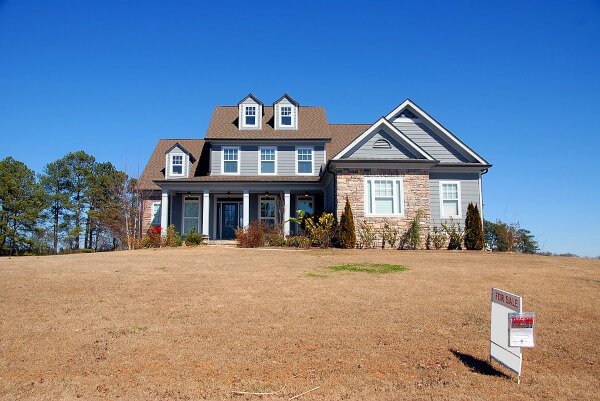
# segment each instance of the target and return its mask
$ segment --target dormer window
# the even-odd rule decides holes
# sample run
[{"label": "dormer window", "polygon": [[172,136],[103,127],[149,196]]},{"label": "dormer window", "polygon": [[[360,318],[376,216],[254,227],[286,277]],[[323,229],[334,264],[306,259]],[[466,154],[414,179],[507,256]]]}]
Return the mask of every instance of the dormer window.
[{"label": "dormer window", "polygon": [[276,130],[294,130],[298,129],[298,114],[299,104],[292,98],[286,94],[273,103],[274,121]]},{"label": "dormer window", "polygon": [[171,158],[171,174],[174,175],[183,175],[183,155],[181,155],[173,154]]},{"label": "dormer window", "polygon": [[281,106],[281,113],[280,118],[281,116],[281,123],[280,121],[281,126],[286,126],[288,127],[292,125],[292,107],[290,106]]},{"label": "dormer window", "polygon": [[262,128],[263,103],[253,95],[249,94],[238,103],[238,127],[240,130],[249,129],[257,130]]},{"label": "dormer window", "polygon": [[245,106],[244,109],[244,122],[245,126],[247,126],[251,127],[256,126],[256,106]]},{"label": "dormer window", "polygon": [[165,152],[165,179],[172,179],[187,178],[190,170],[190,164],[194,162],[193,158],[187,150],[180,144],[177,142]]}]

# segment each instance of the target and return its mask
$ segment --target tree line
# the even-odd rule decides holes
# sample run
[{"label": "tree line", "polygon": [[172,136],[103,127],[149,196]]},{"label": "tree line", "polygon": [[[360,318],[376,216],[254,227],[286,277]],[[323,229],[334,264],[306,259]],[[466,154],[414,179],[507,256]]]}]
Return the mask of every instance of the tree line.
[{"label": "tree line", "polygon": [[136,179],[119,170],[109,162],[99,162],[92,156],[82,151],[67,154],[61,158],[46,165],[38,175],[24,163],[8,157],[0,162],[0,255],[47,254],[107,250],[112,250],[126,247],[133,248],[134,243],[139,240],[139,226],[141,222],[141,210],[142,194],[135,189]]}]

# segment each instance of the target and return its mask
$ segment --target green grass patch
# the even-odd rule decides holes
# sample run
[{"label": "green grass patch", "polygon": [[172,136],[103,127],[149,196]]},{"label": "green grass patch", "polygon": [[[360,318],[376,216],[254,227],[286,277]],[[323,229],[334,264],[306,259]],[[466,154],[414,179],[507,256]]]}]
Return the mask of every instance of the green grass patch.
[{"label": "green grass patch", "polygon": [[323,274],[311,273],[307,273],[306,272],[305,277],[318,278],[326,278],[330,276]]},{"label": "green grass patch", "polygon": [[408,268],[402,265],[379,264],[371,263],[356,263],[352,264],[348,264],[336,266],[329,266],[328,268],[334,271],[362,272],[372,274],[383,274],[396,272],[400,272],[408,270]]}]

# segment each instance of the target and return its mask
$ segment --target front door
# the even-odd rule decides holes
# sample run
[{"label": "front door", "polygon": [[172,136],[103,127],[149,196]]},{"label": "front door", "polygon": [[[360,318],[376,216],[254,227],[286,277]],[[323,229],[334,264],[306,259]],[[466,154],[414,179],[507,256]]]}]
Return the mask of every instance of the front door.
[{"label": "front door", "polygon": [[222,203],[222,219],[221,223],[222,233],[222,239],[233,239],[235,236],[235,229],[237,229],[239,224],[239,210],[238,203]]}]

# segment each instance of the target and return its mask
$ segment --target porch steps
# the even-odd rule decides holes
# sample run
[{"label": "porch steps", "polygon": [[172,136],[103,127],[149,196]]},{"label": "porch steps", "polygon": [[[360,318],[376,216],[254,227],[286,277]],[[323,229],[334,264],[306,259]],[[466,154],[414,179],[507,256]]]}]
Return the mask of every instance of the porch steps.
[{"label": "porch steps", "polygon": [[237,242],[234,240],[209,240],[207,243],[208,246],[227,247],[237,247]]}]

